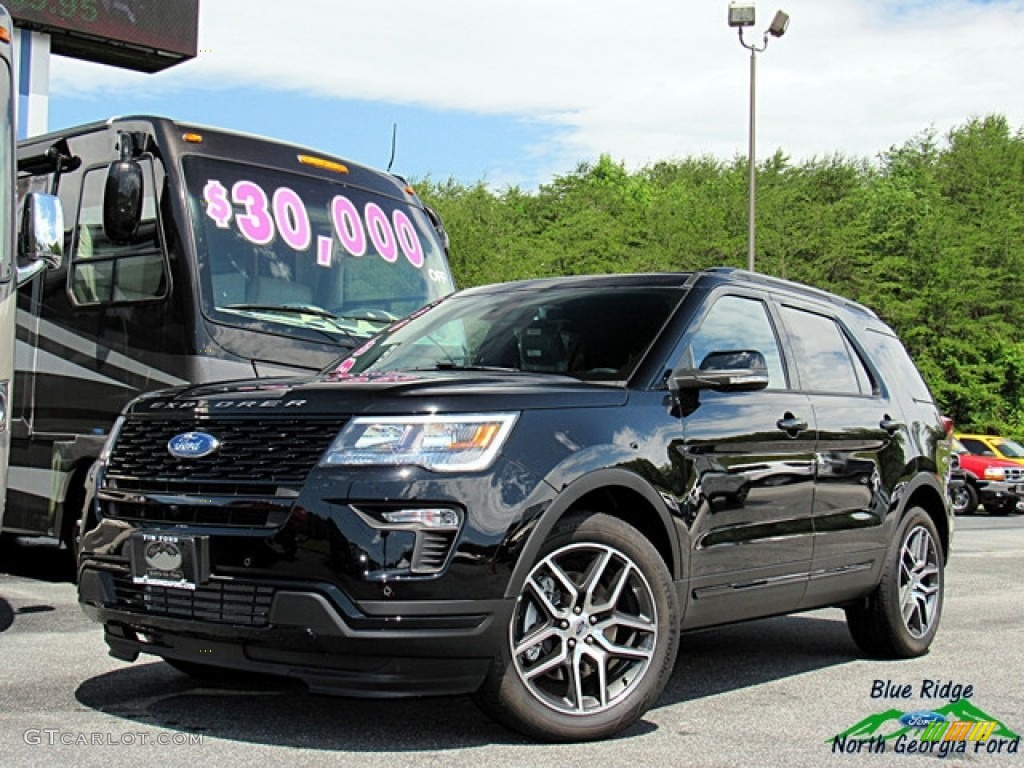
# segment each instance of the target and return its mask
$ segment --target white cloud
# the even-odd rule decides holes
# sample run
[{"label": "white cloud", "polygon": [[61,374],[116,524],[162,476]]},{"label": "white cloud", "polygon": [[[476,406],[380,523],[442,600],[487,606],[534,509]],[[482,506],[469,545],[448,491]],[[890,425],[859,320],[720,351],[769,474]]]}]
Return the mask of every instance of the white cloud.
[{"label": "white cloud", "polygon": [[[315,93],[326,98],[360,99],[515,116],[559,125],[558,146],[544,148],[546,154],[573,162],[605,152],[634,166],[661,159],[707,154],[728,158],[746,153],[749,56],[726,24],[727,0],[438,0],[375,0],[371,3],[307,0],[286,5],[268,0],[201,0],[199,58],[152,77],[55,58],[51,68],[53,95],[120,89],[193,91],[244,86]],[[1024,26],[1024,0],[939,0],[780,0],[778,6],[761,1],[757,31],[765,28],[779,5],[791,15],[789,31],[757,58],[758,154],[762,158],[780,147],[797,160],[834,153],[870,157],[931,127],[943,132],[973,116],[1000,112],[1016,126],[1024,123],[1019,35]]]}]

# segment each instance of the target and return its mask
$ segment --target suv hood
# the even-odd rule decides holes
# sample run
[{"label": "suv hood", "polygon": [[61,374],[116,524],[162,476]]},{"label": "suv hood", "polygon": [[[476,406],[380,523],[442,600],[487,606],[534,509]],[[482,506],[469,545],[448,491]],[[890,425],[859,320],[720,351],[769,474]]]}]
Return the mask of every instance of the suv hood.
[{"label": "suv hood", "polygon": [[441,372],[407,372],[341,377],[333,374],[310,378],[248,380],[177,388],[144,395],[134,400],[127,411],[132,414],[164,414],[187,411],[211,415],[239,416],[245,413],[315,415],[399,414],[619,406],[627,402],[628,390],[621,384],[593,384],[562,375],[510,372],[445,371]]}]

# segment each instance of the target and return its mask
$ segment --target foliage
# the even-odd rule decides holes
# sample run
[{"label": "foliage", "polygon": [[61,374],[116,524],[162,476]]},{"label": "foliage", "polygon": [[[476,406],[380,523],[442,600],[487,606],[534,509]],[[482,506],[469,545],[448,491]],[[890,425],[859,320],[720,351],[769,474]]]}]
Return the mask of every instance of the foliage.
[{"label": "foliage", "polygon": [[[928,130],[870,162],[836,155],[793,164],[781,151],[757,166],[757,270],[832,290],[873,307],[900,334],[941,405],[960,427],[1024,437],[1024,324],[1017,310],[1024,296],[1024,135],[999,115],[972,119],[940,138]],[[664,161],[633,171],[604,155],[532,191],[426,180],[416,184],[423,198],[440,212],[452,238],[452,266],[459,286],[559,274],[700,269],[711,266],[747,266],[747,159],[724,161],[709,157]]]}]

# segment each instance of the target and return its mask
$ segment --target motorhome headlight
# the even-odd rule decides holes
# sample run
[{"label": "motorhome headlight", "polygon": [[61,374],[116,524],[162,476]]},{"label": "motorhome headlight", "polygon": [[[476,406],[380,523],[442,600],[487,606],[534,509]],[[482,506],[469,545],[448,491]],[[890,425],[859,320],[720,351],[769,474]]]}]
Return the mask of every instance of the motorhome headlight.
[{"label": "motorhome headlight", "polygon": [[394,417],[357,417],[347,424],[321,460],[322,466],[385,465],[415,465],[439,472],[479,471],[487,468],[494,460],[512,429],[518,413],[487,413]]}]

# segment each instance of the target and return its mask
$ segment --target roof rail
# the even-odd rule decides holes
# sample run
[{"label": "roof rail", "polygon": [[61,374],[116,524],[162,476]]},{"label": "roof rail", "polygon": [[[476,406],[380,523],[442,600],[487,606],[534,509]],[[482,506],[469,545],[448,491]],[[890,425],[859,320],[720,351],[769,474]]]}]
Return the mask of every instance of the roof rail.
[{"label": "roof rail", "polygon": [[702,272],[729,276],[742,280],[785,289],[802,293],[812,297],[839,304],[872,317],[878,319],[877,313],[865,305],[825,290],[790,280],[732,267],[710,267]]}]

